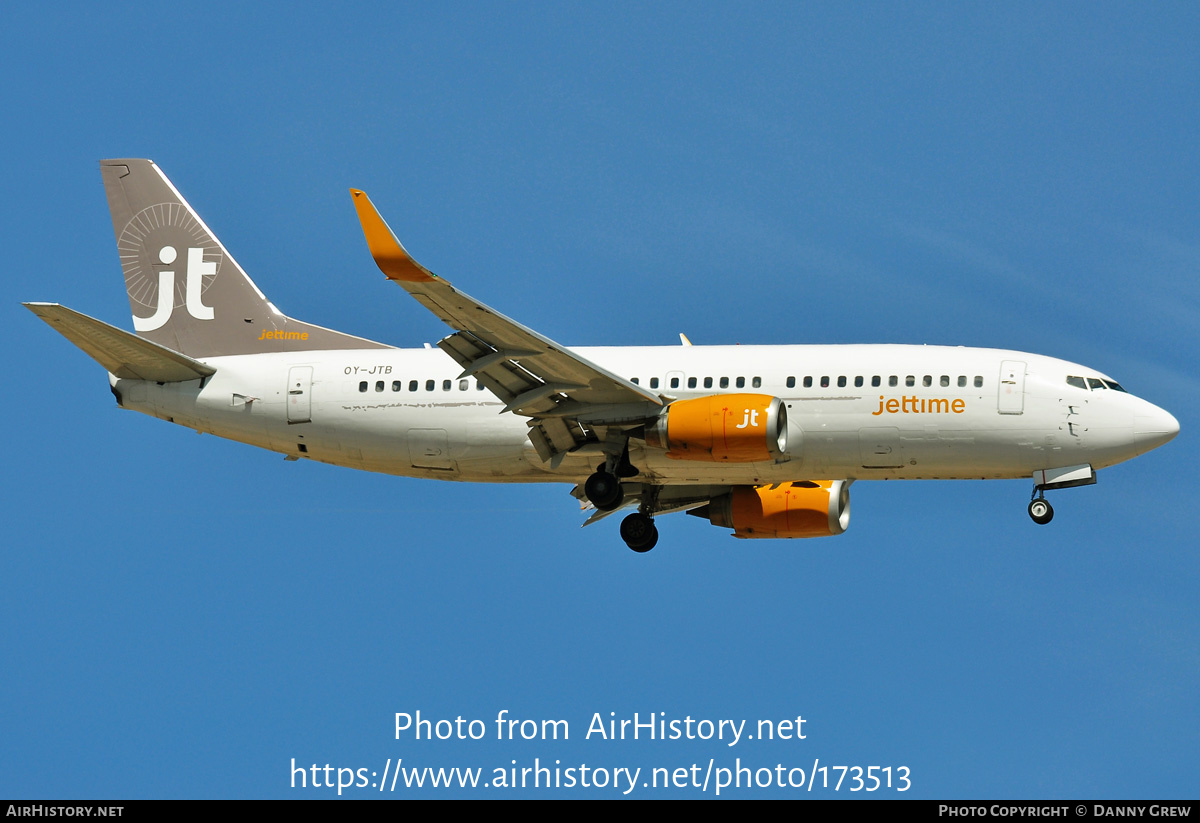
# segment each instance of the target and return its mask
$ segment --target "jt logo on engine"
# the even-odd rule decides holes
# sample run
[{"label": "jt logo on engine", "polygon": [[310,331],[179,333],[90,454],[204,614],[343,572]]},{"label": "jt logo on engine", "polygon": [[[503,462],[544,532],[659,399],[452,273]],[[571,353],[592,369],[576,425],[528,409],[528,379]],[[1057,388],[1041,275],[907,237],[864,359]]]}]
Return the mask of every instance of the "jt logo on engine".
[{"label": "jt logo on engine", "polygon": [[[214,318],[213,308],[202,303],[202,277],[215,275],[217,271],[217,262],[203,260],[203,248],[187,248],[187,256],[185,280],[185,307],[191,316],[200,320],[210,320]],[[152,316],[144,318],[133,315],[134,326],[137,331],[153,331],[165,325],[172,315],[174,306],[175,270],[163,270],[158,272],[158,296],[156,309]],[[168,245],[159,250],[158,257],[161,263],[171,266],[178,257],[175,247]]]},{"label": "jt logo on engine", "polygon": [[759,414],[758,410],[745,409],[743,422],[734,428],[741,429],[748,427],[758,427],[757,418]]}]

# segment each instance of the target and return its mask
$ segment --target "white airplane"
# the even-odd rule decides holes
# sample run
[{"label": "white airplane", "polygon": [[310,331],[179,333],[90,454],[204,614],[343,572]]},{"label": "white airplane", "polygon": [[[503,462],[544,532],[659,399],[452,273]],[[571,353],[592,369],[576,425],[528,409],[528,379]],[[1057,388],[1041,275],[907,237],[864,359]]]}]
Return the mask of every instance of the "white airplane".
[{"label": "white airplane", "polygon": [[626,506],[637,506],[621,523],[621,538],[636,552],[651,550],[659,539],[654,516],[683,510],[749,539],[839,535],[849,526],[849,484],[858,479],[1033,477],[1030,517],[1043,525],[1054,515],[1043,491],[1092,484],[1097,470],[1133,458],[1171,440],[1180,429],[1174,417],[1091,368],[1054,358],[1008,350],[906,345],[768,346],[690,346],[650,347],[567,348],[490,309],[411,259],[363,192],[350,190],[371,253],[381,271],[454,330],[433,348],[401,349],[287,318],[270,303],[156,165],[142,158],[100,163],[137,335],[53,303],[24,304],[109,371],[110,387],[119,405],[187,427],[300,458],[396,475],[477,482],[566,482],[591,516],[585,525]]}]

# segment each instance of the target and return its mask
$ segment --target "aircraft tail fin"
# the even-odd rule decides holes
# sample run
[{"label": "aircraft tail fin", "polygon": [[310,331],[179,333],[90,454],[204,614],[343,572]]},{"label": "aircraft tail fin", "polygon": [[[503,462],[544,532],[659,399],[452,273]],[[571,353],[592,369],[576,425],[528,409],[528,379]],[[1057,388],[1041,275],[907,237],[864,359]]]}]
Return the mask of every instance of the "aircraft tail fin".
[{"label": "aircraft tail fin", "polygon": [[154,163],[146,159],[101,160],[101,170],[137,336],[170,349],[199,357],[282,351],[381,348],[385,345],[288,318],[271,304],[189,204]]},{"label": "aircraft tail fin", "polygon": [[61,305],[52,303],[23,303],[26,307],[117,377],[167,383],[201,379],[215,373],[216,369],[189,357]]}]

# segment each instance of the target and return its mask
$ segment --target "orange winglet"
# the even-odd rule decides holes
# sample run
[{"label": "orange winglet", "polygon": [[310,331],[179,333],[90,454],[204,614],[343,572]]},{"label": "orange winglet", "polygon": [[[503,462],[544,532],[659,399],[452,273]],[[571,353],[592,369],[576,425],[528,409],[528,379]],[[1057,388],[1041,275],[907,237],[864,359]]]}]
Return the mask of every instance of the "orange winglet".
[{"label": "orange winglet", "polygon": [[403,247],[363,191],[355,189],[350,189],[369,249],[378,267],[389,279],[412,282],[428,282],[439,278],[414,260]]}]

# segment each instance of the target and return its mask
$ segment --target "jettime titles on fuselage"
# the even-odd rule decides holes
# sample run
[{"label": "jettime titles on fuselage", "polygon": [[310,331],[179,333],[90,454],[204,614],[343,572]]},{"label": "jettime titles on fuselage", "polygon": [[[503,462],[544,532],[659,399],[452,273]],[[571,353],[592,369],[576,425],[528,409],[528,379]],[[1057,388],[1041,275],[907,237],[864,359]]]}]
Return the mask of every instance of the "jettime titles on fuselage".
[{"label": "jettime titles on fuselage", "polygon": [[885,413],[892,414],[946,414],[950,413],[959,414],[965,412],[965,401],[960,398],[951,400],[947,398],[922,398],[915,396],[906,396],[885,400],[884,396],[879,396],[879,409],[871,414],[876,417]]}]

